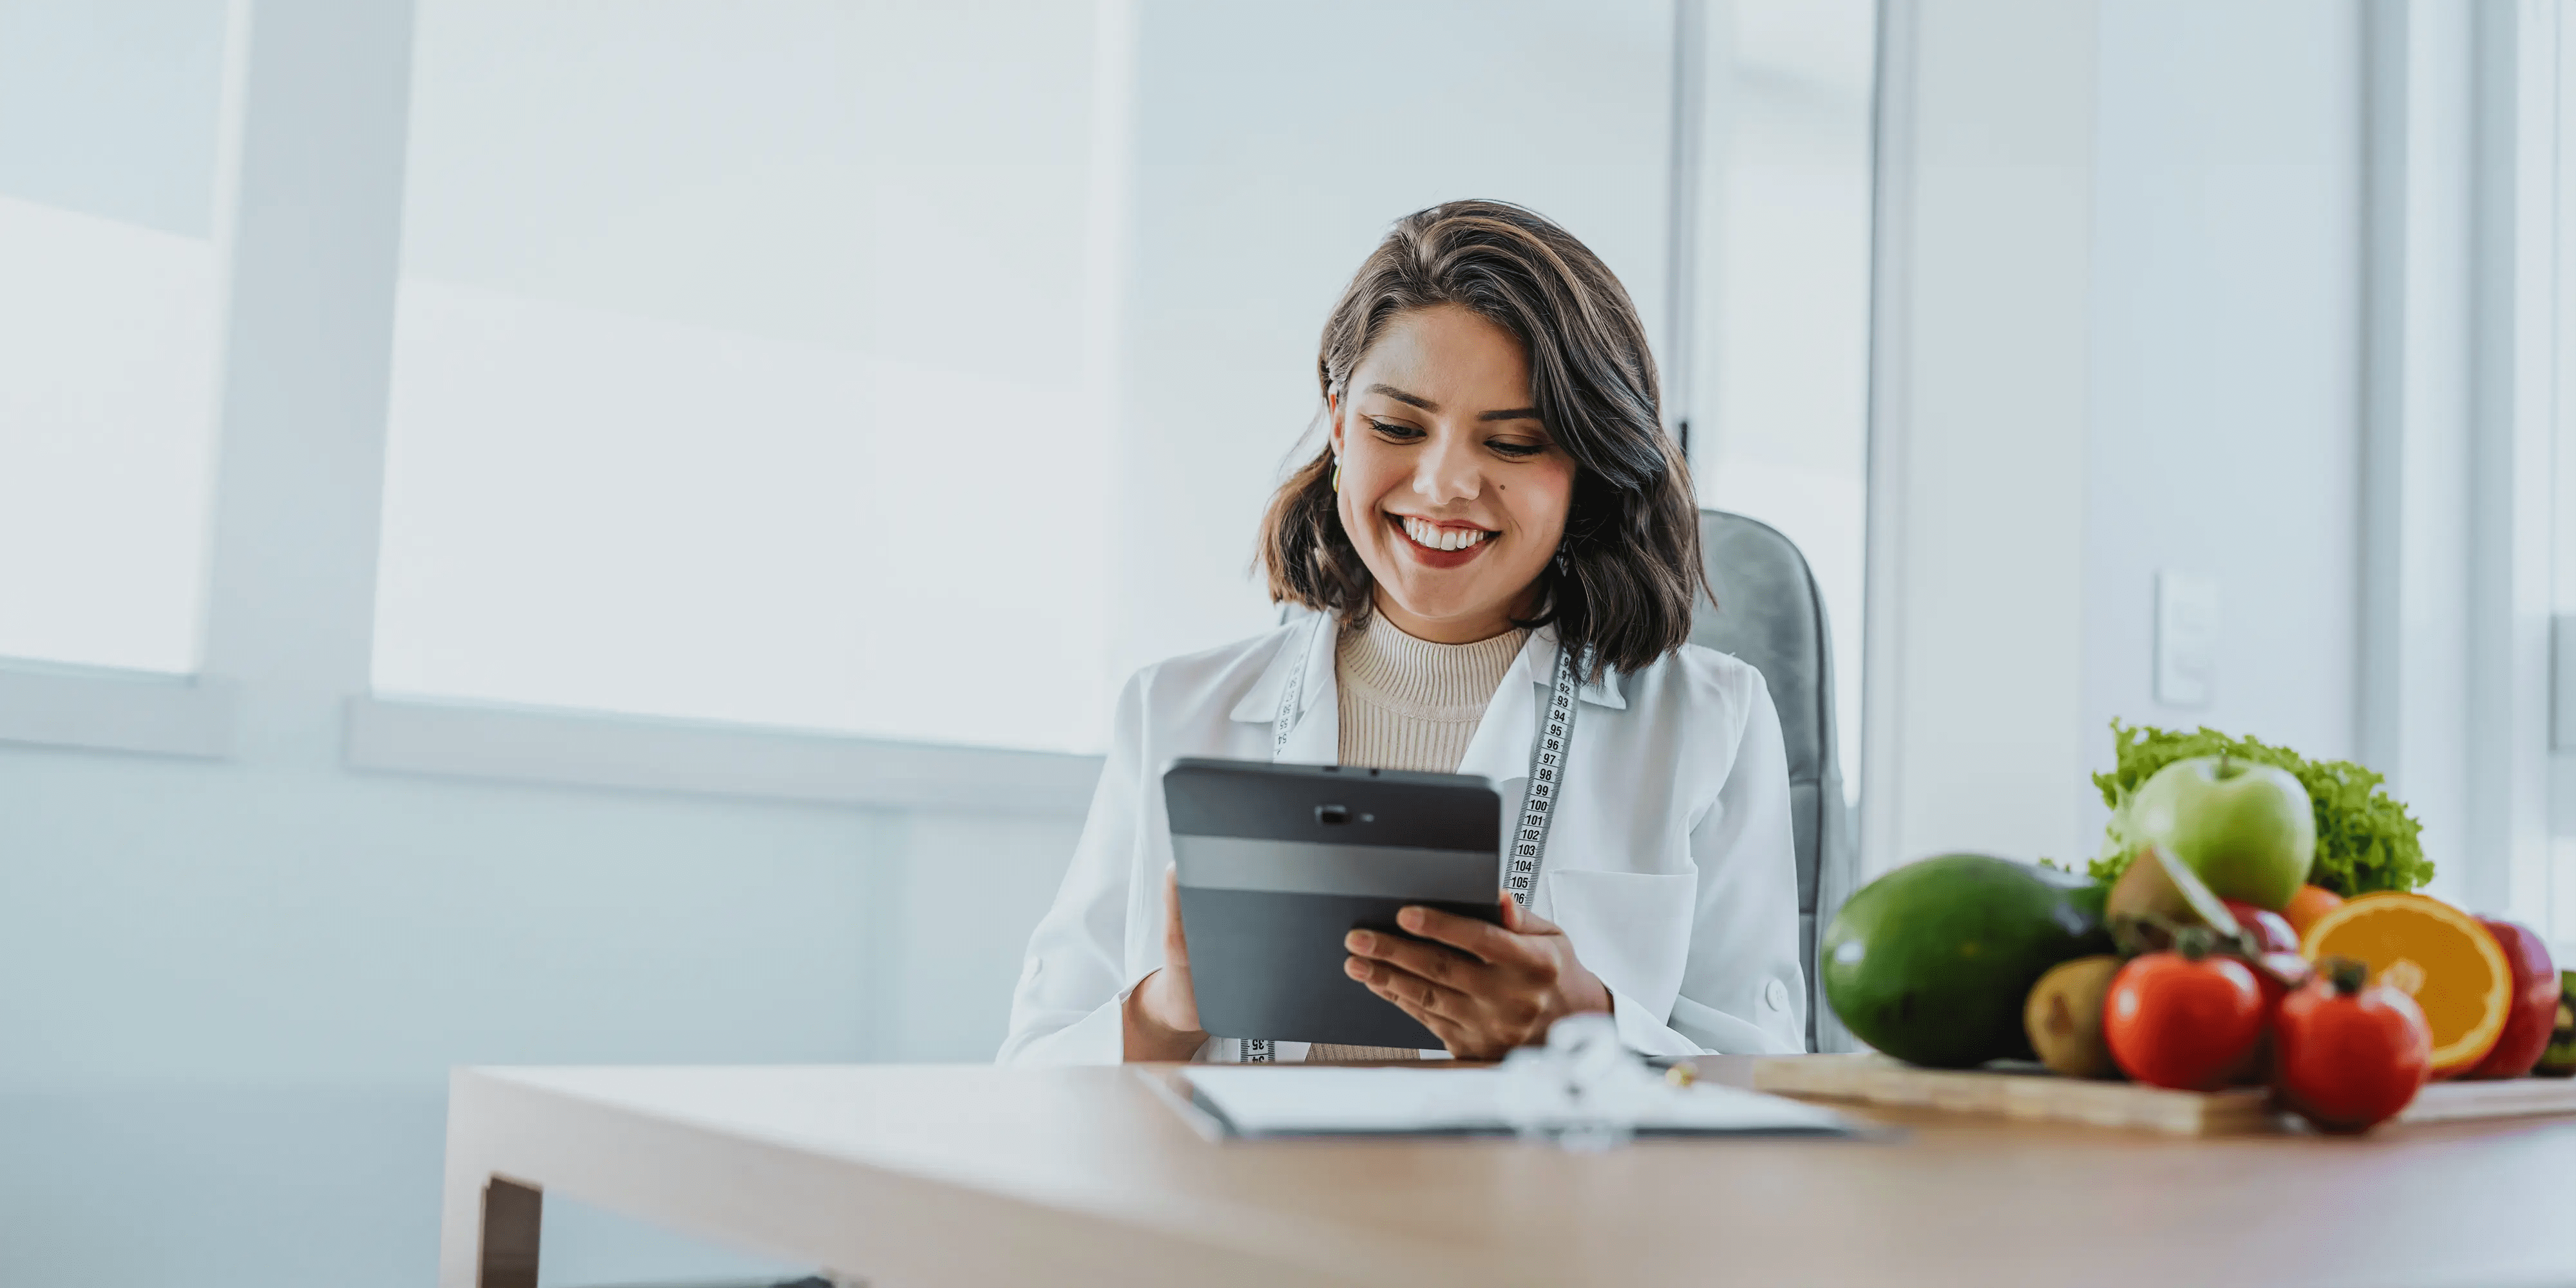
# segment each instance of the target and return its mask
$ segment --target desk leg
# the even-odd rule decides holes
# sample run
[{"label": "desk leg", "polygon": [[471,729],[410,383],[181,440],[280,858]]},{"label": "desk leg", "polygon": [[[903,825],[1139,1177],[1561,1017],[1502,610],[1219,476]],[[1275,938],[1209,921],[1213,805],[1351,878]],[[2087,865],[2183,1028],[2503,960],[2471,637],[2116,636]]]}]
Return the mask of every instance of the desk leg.
[{"label": "desk leg", "polygon": [[439,1288],[535,1288],[538,1273],[543,1179],[553,1175],[542,1146],[550,1143],[545,1116],[510,1097],[508,1087],[461,1068],[451,1078],[440,1222]]},{"label": "desk leg", "polygon": [[493,1175],[483,1189],[476,1288],[537,1288],[542,1216],[542,1190]]}]

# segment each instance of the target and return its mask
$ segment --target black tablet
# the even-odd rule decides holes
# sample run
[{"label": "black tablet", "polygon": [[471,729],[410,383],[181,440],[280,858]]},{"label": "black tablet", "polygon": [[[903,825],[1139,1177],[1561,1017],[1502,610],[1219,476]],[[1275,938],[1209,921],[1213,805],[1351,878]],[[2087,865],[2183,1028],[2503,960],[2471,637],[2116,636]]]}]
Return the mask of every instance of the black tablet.
[{"label": "black tablet", "polygon": [[1408,1048],[1437,1048],[1442,1044],[1427,1028],[1344,973],[1344,936],[1355,927],[1397,933],[1394,916],[1405,905],[1425,905],[1490,922],[1500,922],[1502,810],[1494,785],[1484,777],[1184,757],[1171,763],[1163,777],[1184,927],[1200,1024],[1215,1036]]}]

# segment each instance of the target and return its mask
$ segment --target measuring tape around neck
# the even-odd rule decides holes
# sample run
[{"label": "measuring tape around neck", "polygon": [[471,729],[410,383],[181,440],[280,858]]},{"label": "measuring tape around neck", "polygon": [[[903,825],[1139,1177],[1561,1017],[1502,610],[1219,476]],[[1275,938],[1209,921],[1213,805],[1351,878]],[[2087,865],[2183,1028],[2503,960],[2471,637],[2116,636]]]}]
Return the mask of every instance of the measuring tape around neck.
[{"label": "measuring tape around neck", "polygon": [[1529,906],[1569,753],[1578,692],[1576,668],[1571,651],[1559,643],[1549,698],[1531,753],[1530,769],[1505,884],[1518,906],[1525,909]]},{"label": "measuring tape around neck", "polygon": [[[1504,885],[1520,908],[1529,907],[1569,754],[1579,686],[1573,653],[1559,642],[1549,696],[1531,752],[1530,769],[1520,813],[1510,845]],[[1281,756],[1297,720],[1305,675],[1317,634],[1331,623],[1329,616],[1318,614],[1304,637],[1287,645],[1299,650],[1284,687],[1274,723],[1273,762]],[[1268,1063],[1274,1060],[1274,1042],[1269,1039],[1243,1039],[1241,1059],[1246,1063]]]}]

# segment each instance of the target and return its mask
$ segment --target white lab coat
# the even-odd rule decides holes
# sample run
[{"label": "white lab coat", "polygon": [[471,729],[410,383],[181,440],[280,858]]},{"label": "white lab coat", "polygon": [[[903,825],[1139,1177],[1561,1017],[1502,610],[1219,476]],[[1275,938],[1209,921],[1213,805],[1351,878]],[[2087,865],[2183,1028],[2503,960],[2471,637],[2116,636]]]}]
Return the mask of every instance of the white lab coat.
[{"label": "white lab coat", "polygon": [[[1569,762],[1530,908],[1565,929],[1578,956],[1609,988],[1623,1041],[1650,1055],[1789,1053],[1804,1050],[1805,1011],[1786,757],[1777,714],[1759,672],[1733,657],[1692,645],[1634,674],[1611,674],[1579,691]],[[1007,1063],[1115,1063],[1123,1057],[1122,1006],[1129,991],[1163,963],[1163,875],[1173,855],[1159,774],[1175,756],[1271,759],[1276,711],[1298,647],[1309,653],[1298,718],[1278,761],[1336,764],[1339,744],[1334,631],[1296,622],[1236,644],[1147,666],[1126,684],[1086,827],[1052,908],[1032,934],[1000,1060]],[[1534,630],[1490,702],[1457,771],[1493,779],[1508,810],[1517,810],[1557,646],[1553,631]],[[1232,1059],[1240,1043],[1212,1038],[1200,1059]],[[1275,1058],[1301,1061],[1305,1044],[1280,1041]]]}]

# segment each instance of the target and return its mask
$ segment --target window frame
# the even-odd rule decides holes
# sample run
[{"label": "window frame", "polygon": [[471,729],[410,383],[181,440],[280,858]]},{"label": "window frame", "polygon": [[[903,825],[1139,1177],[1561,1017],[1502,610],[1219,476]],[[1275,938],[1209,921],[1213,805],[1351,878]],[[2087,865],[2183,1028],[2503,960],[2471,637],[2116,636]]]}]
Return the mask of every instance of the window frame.
[{"label": "window frame", "polygon": [[[2556,480],[2559,453],[2571,435],[2570,377],[2576,362],[2576,258],[2566,254],[2564,230],[2576,215],[2576,109],[2569,34],[2554,5],[2486,5],[2462,15],[2373,13],[2376,38],[2421,56],[2431,45],[2410,24],[2467,23],[2467,113],[2472,143],[2467,171],[2469,440],[2467,681],[2468,889],[2480,911],[2513,918],[2540,929],[2562,961],[2576,956],[2576,927],[2557,915],[2568,862],[2558,853],[2576,832],[2576,760],[2552,733],[2552,697],[2568,688],[2553,658],[2568,630],[2554,614],[2555,526],[2564,522]],[[2398,125],[2407,108],[2374,102],[2376,120]]]},{"label": "window frame", "polygon": [[2544,721],[2545,847],[2535,902],[2559,964],[2576,963],[2576,922],[2560,917],[2576,878],[2576,613],[2556,603],[2560,552],[2576,522],[2576,487],[2568,484],[2576,438],[2576,325],[2576,207],[2576,37],[2555,5],[2524,5],[2492,19],[2511,22],[2520,42],[2514,112],[2527,137],[2518,136],[2513,161],[2517,176],[2528,191],[2520,208],[2540,217],[2517,243],[2516,281],[2543,281],[2545,297],[2535,307],[2543,329],[2522,351],[2537,358],[2534,380],[2546,393],[2531,419],[2537,422],[2541,513],[2517,527],[2518,556],[2536,560],[2547,627],[2542,693],[2521,695]]},{"label": "window frame", "polygon": [[222,760],[231,757],[235,742],[236,685],[205,675],[179,675],[8,659],[0,661],[0,743]]},{"label": "window frame", "polygon": [[716,721],[680,720],[562,709],[389,697],[371,694],[349,698],[344,706],[344,764],[360,770],[847,806],[1018,812],[1082,812],[1091,799],[1103,760],[1100,756],[881,739]]}]

